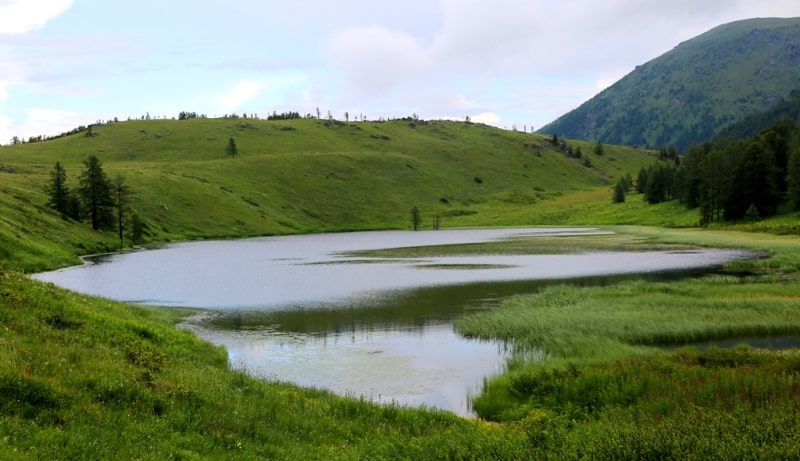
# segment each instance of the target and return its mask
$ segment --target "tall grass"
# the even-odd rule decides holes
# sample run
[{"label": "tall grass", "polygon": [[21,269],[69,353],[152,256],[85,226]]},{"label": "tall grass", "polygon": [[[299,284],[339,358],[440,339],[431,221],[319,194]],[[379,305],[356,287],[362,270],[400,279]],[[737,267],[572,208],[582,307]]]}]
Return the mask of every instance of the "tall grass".
[{"label": "tall grass", "polygon": [[[692,345],[709,341],[785,336],[800,337],[800,281],[797,276],[797,263],[800,259],[800,238],[720,231],[617,227],[652,242],[747,248],[772,254],[769,258],[735,262],[726,267],[728,273],[666,283],[628,282],[606,287],[579,287],[564,285],[547,288],[536,294],[507,299],[497,310],[475,313],[456,322],[456,329],[466,335],[506,340],[515,345],[517,354],[509,363],[509,372],[488,380],[472,405],[481,416],[519,427],[526,432],[538,457],[557,459],[782,459],[798,457],[800,437],[800,354],[797,349],[774,351],[747,347],[699,350]],[[683,345],[676,353],[668,351]]]}]

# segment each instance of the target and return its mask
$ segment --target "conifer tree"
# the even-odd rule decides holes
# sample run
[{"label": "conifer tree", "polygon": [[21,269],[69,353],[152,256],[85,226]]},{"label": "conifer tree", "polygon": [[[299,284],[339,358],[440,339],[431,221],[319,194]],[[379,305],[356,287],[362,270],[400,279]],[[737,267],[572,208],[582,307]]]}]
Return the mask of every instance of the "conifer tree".
[{"label": "conifer tree", "polygon": [[800,141],[793,147],[788,161],[787,172],[787,195],[790,202],[794,207],[795,209],[800,210]]},{"label": "conifer tree", "polygon": [[226,148],[226,152],[228,156],[232,157],[236,157],[238,154],[238,150],[234,139],[231,137]]},{"label": "conifer tree", "polygon": [[80,196],[84,211],[91,221],[93,230],[97,230],[111,227],[113,224],[113,219],[112,210],[114,202],[112,195],[112,186],[103,169],[100,160],[95,156],[91,156],[84,162],[85,168],[79,179],[79,187],[78,192]]},{"label": "conifer tree", "polygon": [[67,179],[66,171],[60,163],[57,161],[54,167],[50,174],[50,180],[46,189],[49,196],[48,206],[66,216],[70,216],[70,192],[66,183]]}]

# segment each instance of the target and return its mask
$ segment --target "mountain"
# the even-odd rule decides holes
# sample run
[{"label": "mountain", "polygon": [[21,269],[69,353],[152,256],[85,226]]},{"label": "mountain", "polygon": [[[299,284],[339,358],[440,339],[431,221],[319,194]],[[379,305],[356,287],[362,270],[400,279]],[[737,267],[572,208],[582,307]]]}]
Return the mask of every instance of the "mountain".
[{"label": "mountain", "polygon": [[672,50],[640,66],[613,85],[572,111],[540,129],[539,133],[554,134],[570,138],[602,141],[608,143],[658,147],[672,145],[681,150],[714,137],[725,126],[771,107],[798,87],[798,74],[800,70],[800,18],[783,19],[770,18],[744,20],[722,25],[677,46]]},{"label": "mountain", "polygon": [[787,118],[797,122],[800,118],[800,89],[791,91],[790,95],[765,111],[754,114],[747,117],[726,127],[717,133],[717,139],[735,139],[742,140],[750,137],[764,130],[773,126],[781,120]]}]

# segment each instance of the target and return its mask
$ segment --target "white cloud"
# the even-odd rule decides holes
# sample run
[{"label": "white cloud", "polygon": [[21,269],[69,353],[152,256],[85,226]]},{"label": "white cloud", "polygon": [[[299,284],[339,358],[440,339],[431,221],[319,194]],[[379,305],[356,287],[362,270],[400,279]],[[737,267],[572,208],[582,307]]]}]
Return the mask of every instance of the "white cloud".
[{"label": "white cloud", "polygon": [[470,117],[471,121],[477,123],[482,123],[490,125],[498,125],[501,121],[501,117],[497,114],[493,112],[486,112],[482,113],[476,114]]},{"label": "white cloud", "polygon": [[[722,23],[753,17],[800,16],[798,0],[605,0],[407,0],[401,4],[360,0],[273,2],[254,0],[195,2],[183,0],[108,3],[101,0],[0,0],[0,112],[13,120],[8,126],[17,134],[27,133],[26,108],[63,107],[78,112],[175,114],[180,110],[193,110],[213,116],[244,111],[261,113],[287,110],[362,113],[369,119],[417,114],[423,117],[450,114],[498,125],[540,126],[573,109],[635,68],[679,44]],[[23,34],[47,23],[48,33]],[[52,133],[44,126],[31,130],[33,135]],[[96,120],[89,116],[66,129]],[[70,13],[48,22],[71,6]],[[211,27],[217,32],[211,40],[206,33]],[[152,16],[154,7],[166,14]]]},{"label": "white cloud", "polygon": [[[584,0],[439,0],[437,10],[430,2],[404,6],[404,19],[378,18],[362,25],[347,23],[344,15],[330,18],[332,23],[348,24],[328,36],[324,50],[330,66],[328,93],[338,95],[341,103],[365,107],[368,111],[433,113],[494,114],[504,120],[525,119],[541,127],[617,81],[639,65],[657,57],[680,43],[723,23],[758,16],[798,16],[800,5],[796,0],[705,0],[701,2],[694,0],[610,0],[602,3]],[[416,16],[437,18],[438,22],[427,22],[428,28],[419,28],[408,22]],[[500,124],[499,118],[487,117],[487,123]]]},{"label": "white cloud", "polygon": [[629,70],[610,70],[608,71],[604,71],[599,74],[596,80],[595,86],[595,90],[599,92],[604,90],[611,86],[618,81],[623,77],[629,73]]},{"label": "white cloud", "polygon": [[0,48],[0,100],[6,99],[8,96],[8,88],[12,85],[22,82],[24,78],[23,66],[12,57],[7,51]]},{"label": "white cloud", "polygon": [[234,87],[232,91],[219,99],[220,111],[225,114],[232,112],[237,109],[243,104],[257,97],[263,88],[263,84],[258,82],[250,81],[242,81]]},{"label": "white cloud", "polygon": [[11,126],[13,122],[11,118],[4,116],[0,115],[0,145],[10,142],[11,138],[14,136],[11,131]]},{"label": "white cloud", "polygon": [[390,90],[399,83],[412,79],[427,66],[428,52],[415,37],[403,32],[392,31],[383,27],[371,26],[344,29],[335,34],[330,40],[325,51],[333,65],[344,73],[350,85],[368,95]]},{"label": "white cloud", "polygon": [[5,0],[0,2],[0,34],[20,34],[43,27],[47,22],[65,12],[72,6],[74,0]]},{"label": "white cloud", "polygon": [[72,111],[52,108],[36,108],[23,111],[23,120],[15,123],[13,119],[0,115],[0,144],[8,142],[14,135],[26,140],[30,137],[42,135],[50,136],[70,131],[82,125],[88,125],[100,120],[105,120],[114,117],[103,117],[96,113],[80,113]]}]

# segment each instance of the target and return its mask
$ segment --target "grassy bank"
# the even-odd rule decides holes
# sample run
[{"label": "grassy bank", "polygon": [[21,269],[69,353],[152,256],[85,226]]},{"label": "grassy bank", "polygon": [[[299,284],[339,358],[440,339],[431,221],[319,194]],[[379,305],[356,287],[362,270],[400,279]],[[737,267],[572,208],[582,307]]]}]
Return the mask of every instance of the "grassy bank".
[{"label": "grassy bank", "polygon": [[796,273],[800,259],[800,239],[791,237],[723,231],[677,230],[626,227],[616,229],[645,238],[644,243],[670,243],[743,248],[774,253],[774,257],[728,264],[726,274],[669,283],[629,282],[602,288],[552,287],[533,295],[516,297],[505,301],[499,309],[466,317],[457,322],[457,329],[466,335],[511,341],[519,347],[508,373],[488,381],[483,392],[473,403],[483,418],[520,425],[538,443],[539,456],[556,458],[589,457],[624,459],[693,458],[698,459],[795,458],[800,444],[800,355],[796,349],[773,351],[743,347],[730,350],[681,348],[674,354],[664,349],[723,339],[800,336],[800,279]]},{"label": "grassy bank", "polygon": [[15,272],[0,273],[0,459],[449,459],[524,459],[527,450],[523,435],[500,426],[462,419],[448,413],[386,406],[379,407],[354,398],[345,398],[289,385],[259,381],[227,369],[227,353],[172,327],[183,311],[135,306],[84,297],[33,281]]}]

